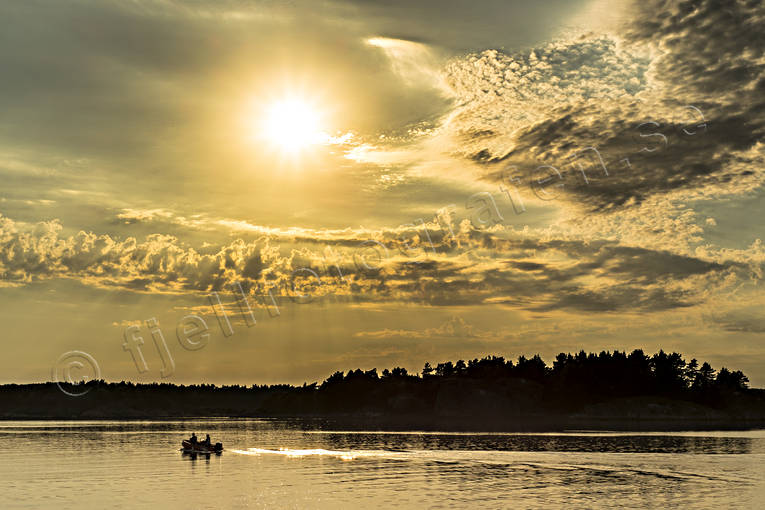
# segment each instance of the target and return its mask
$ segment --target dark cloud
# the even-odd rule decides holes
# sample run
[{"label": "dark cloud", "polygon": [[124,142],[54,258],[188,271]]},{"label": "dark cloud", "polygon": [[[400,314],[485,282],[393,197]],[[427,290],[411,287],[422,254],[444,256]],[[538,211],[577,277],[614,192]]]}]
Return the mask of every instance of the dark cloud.
[{"label": "dark cloud", "polygon": [[561,172],[562,196],[594,210],[607,210],[644,201],[647,197],[675,190],[711,189],[720,194],[746,192],[765,180],[762,170],[765,154],[761,141],[765,132],[765,65],[760,58],[765,50],[765,16],[759,2],[713,1],[697,2],[637,2],[622,40],[609,37],[591,37],[551,44],[520,55],[487,51],[452,64],[449,77],[464,105],[453,127],[468,137],[464,150],[468,158],[486,165],[488,178],[501,179],[509,167],[528,184],[540,178],[534,171],[539,165],[552,165]]}]

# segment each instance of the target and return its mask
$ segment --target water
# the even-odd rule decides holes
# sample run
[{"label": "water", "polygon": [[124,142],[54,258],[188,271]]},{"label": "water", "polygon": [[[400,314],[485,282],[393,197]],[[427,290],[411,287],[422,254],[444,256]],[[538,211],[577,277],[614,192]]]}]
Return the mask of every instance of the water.
[{"label": "water", "polygon": [[[675,507],[680,508],[765,508],[765,431],[637,434],[621,433],[508,434],[391,433],[323,430],[315,423],[301,421],[230,420],[217,419],[176,421],[0,422],[0,440],[4,446],[0,472],[2,479],[1,508],[184,508],[438,508],[556,508],[560,507],[615,508]],[[227,450],[221,455],[192,457],[178,451],[181,439],[193,432],[223,442]]]}]

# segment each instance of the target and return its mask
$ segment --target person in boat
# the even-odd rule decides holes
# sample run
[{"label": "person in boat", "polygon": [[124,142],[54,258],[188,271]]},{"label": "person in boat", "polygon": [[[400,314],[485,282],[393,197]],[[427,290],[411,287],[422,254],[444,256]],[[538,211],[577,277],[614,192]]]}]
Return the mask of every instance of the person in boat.
[{"label": "person in boat", "polygon": [[207,433],[205,441],[203,443],[205,446],[210,447],[211,445],[211,441],[209,433],[208,435]]},{"label": "person in boat", "polygon": [[190,439],[190,441],[192,445],[196,445],[198,441],[197,437],[195,433],[192,433],[192,435]]}]

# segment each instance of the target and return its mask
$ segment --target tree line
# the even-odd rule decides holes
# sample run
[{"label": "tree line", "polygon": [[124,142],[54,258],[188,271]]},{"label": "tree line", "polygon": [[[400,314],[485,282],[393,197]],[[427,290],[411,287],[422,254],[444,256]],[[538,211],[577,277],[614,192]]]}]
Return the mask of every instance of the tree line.
[{"label": "tree line", "polygon": [[538,355],[528,358],[522,355],[515,361],[496,356],[438,363],[435,367],[426,362],[420,374],[409,374],[406,368],[396,367],[390,370],[385,369],[379,376],[376,369],[364,371],[358,369],[345,372],[337,371],[323,382],[319,388],[324,388],[343,382],[350,382],[362,380],[384,380],[408,378],[427,380],[435,378],[463,378],[496,380],[506,378],[518,378],[538,382],[545,385],[584,389],[599,393],[606,393],[626,395],[641,394],[671,393],[681,391],[703,392],[715,389],[745,391],[748,387],[749,379],[741,370],[732,371],[725,367],[717,371],[707,362],[700,363],[694,358],[687,362],[678,352],[666,353],[662,350],[652,355],[646,355],[642,349],[636,349],[629,353],[625,351],[602,351],[598,354],[582,350],[576,354],[566,353],[557,354],[551,367]]},{"label": "tree line", "polygon": [[[749,380],[743,372],[723,367],[716,371],[708,362],[686,361],[680,353],[660,351],[650,355],[637,348],[631,352],[616,351],[559,353],[549,366],[539,355],[512,360],[494,355],[467,360],[426,363],[419,373],[410,373],[404,368],[337,371],[320,383],[261,385],[233,385],[148,383],[91,381],[80,385],[60,384],[71,393],[85,393],[79,397],[69,397],[54,383],[0,386],[0,417],[44,417],[55,418],[78,417],[234,416],[325,416],[343,414],[386,416],[455,416],[512,417],[539,415],[557,417],[586,411],[593,405],[605,405],[616,400],[647,399],[651,402],[677,401],[704,408],[732,414],[748,409],[760,409],[765,417],[765,390],[748,389]],[[629,413],[640,404],[628,404]]]}]

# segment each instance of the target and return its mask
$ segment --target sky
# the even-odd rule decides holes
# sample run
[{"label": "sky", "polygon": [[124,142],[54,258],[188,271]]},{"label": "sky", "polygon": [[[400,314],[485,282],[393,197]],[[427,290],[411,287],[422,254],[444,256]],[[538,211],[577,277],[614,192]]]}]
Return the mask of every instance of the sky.
[{"label": "sky", "polygon": [[762,220],[765,214],[765,12],[757,1],[487,0],[483,1],[259,0],[33,0],[0,4],[0,316],[5,360],[0,382],[31,382],[65,378],[231,384],[320,382],[334,371],[402,366],[417,372],[423,364],[491,355],[552,357],[559,352],[644,349],[672,351],[747,373],[755,386],[765,386]]}]

